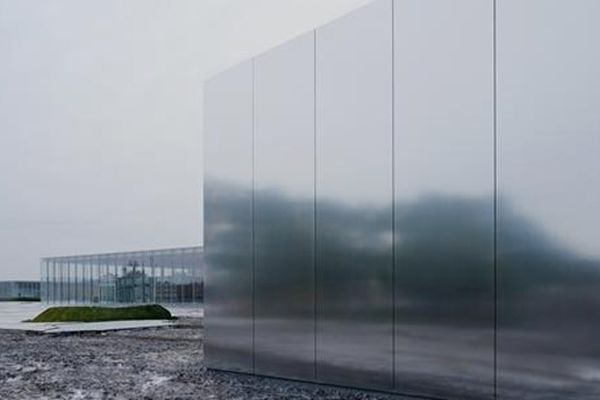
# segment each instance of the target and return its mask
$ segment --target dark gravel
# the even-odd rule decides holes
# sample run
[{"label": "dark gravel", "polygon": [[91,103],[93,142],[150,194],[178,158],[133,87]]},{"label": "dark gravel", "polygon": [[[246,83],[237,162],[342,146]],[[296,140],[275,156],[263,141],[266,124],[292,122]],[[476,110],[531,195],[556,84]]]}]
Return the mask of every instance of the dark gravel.
[{"label": "dark gravel", "polygon": [[181,319],[176,327],[95,334],[60,336],[35,335],[17,332],[0,331],[0,399],[229,399],[252,400],[283,399],[346,399],[353,400],[400,399],[396,397],[364,392],[221,372],[208,371],[204,366],[202,328],[200,319]]}]

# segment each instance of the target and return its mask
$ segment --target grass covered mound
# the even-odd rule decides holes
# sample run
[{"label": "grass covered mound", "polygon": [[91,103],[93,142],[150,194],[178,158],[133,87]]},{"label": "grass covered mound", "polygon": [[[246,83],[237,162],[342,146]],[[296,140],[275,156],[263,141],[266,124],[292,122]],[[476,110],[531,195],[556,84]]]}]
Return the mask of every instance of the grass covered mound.
[{"label": "grass covered mound", "polygon": [[96,322],[127,320],[159,320],[172,319],[171,313],[166,309],[159,305],[144,305],[142,306],[120,307],[52,307],[47,309],[33,319],[31,322]]}]

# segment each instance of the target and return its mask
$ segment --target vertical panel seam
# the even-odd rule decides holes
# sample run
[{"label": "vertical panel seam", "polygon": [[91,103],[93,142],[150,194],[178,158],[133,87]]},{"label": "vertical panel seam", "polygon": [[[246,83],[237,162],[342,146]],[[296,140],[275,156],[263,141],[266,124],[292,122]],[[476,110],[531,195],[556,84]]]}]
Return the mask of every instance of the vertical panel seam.
[{"label": "vertical panel seam", "polygon": [[315,380],[317,380],[317,326],[317,287],[318,283],[317,276],[317,31],[315,28],[313,31],[313,237],[314,242],[313,245],[313,337],[313,359],[313,372]]},{"label": "vertical panel seam", "polygon": [[252,228],[251,229],[252,257],[251,284],[252,288],[252,360],[252,370],[255,374],[256,359],[255,342],[256,308],[256,260],[255,225],[255,60],[253,57],[251,64],[251,111],[252,115],[251,126],[252,124],[251,133],[252,142],[251,147],[252,155],[251,159],[252,181],[252,193],[251,202],[252,206],[251,219]]},{"label": "vertical panel seam", "polygon": [[392,83],[391,104],[391,122],[392,162],[392,172],[391,176],[392,184],[392,249],[392,389],[396,388],[396,299],[396,231],[395,214],[396,202],[395,171],[396,167],[395,152],[395,1],[391,0],[391,79]]},{"label": "vertical panel seam", "polygon": [[494,399],[498,399],[498,377],[497,373],[498,363],[498,253],[497,249],[498,239],[498,166],[498,147],[497,126],[498,128],[497,107],[498,76],[497,63],[497,0],[493,0],[493,94],[493,149],[494,153],[493,158],[494,183],[493,216],[494,220],[493,249],[494,287],[494,346],[493,372],[494,386],[493,393]]}]

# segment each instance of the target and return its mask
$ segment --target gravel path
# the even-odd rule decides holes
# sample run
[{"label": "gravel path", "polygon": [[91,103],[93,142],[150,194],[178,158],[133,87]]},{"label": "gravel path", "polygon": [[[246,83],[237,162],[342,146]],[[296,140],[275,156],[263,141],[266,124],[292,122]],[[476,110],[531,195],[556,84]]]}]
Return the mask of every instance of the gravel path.
[{"label": "gravel path", "polygon": [[0,399],[127,399],[229,399],[252,400],[285,399],[359,399],[370,400],[399,398],[370,393],[211,371],[206,370],[203,360],[201,320],[193,318],[181,319],[176,328],[166,328],[70,336],[40,336],[16,332],[0,331]]}]

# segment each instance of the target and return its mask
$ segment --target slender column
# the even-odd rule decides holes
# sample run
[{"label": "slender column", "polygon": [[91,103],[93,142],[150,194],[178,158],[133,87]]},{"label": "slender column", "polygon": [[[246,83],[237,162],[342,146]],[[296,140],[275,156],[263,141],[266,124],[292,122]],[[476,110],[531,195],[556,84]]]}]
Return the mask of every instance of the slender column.
[{"label": "slender column", "polygon": [[146,285],[145,274],[145,263],[143,257],[140,258],[142,259],[141,266],[141,279],[142,291],[141,289],[142,295],[142,303],[146,303],[146,288],[145,283]]},{"label": "slender column", "polygon": [[47,278],[46,291],[47,301],[49,304],[50,300],[50,295],[49,291],[50,287],[50,266],[48,260],[45,261],[46,273],[46,280]]},{"label": "slender column", "polygon": [[65,261],[61,260],[59,265],[60,277],[60,304],[64,303],[64,282],[65,275],[64,268],[64,262]]},{"label": "slender column", "polygon": [[90,303],[94,303],[94,295],[93,268],[93,260],[89,258],[88,262],[89,272],[89,299]]},{"label": "slender column", "polygon": [[196,302],[196,278],[195,257],[195,252],[193,251],[190,256],[189,262],[189,266],[191,269],[191,275],[192,283],[191,294],[192,298],[191,301],[194,305]]},{"label": "slender column", "polygon": [[169,271],[170,269],[169,278],[169,304],[173,304],[174,302],[174,294],[175,288],[174,281],[175,277],[173,261],[170,255],[170,264]]},{"label": "slender column", "polygon": [[71,262],[69,258],[66,262],[66,303],[70,305],[71,299]]},{"label": "slender column", "polygon": [[154,263],[154,258],[152,254],[150,257],[151,272],[152,280],[152,302],[156,304],[156,273]]},{"label": "slender column", "polygon": [[118,275],[118,268],[117,259],[115,256],[114,265],[114,279],[113,298],[113,303],[117,303],[117,295]]},{"label": "slender column", "polygon": [[165,284],[164,265],[164,260],[162,264],[161,262],[161,299],[161,303],[164,303],[165,293]]},{"label": "slender column", "polygon": [[104,261],[100,255],[97,260],[98,280],[98,299],[100,304],[104,303],[105,288],[105,284],[104,279],[105,281],[104,272]]},{"label": "slender column", "polygon": [[53,260],[52,262],[53,276],[53,291],[52,289],[53,295],[53,303],[56,303],[57,301],[57,290],[58,282],[56,264],[56,260]]}]

